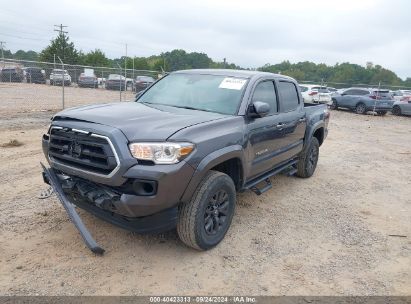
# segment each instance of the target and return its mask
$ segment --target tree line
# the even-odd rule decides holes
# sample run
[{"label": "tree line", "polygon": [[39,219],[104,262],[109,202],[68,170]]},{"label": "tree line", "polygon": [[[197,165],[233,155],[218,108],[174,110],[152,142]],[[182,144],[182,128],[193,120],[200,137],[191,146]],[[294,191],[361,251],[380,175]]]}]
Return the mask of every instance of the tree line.
[{"label": "tree line", "polygon": [[[188,52],[178,49],[147,57],[124,57],[113,59],[108,58],[102,50],[98,49],[85,53],[76,49],[74,43],[70,41],[68,36],[60,33],[55,39],[51,40],[50,44],[40,52],[19,50],[14,54],[8,50],[3,51],[5,58],[15,58],[13,59],[54,62],[54,54],[62,59],[65,64],[75,64],[100,67],[112,67],[116,68],[120,66],[123,68],[132,69],[134,63],[134,69],[139,70],[172,71],[184,69],[218,68],[237,69],[248,69],[232,63],[213,61],[206,53],[192,52]],[[317,64],[309,61],[294,63],[288,61],[284,61],[278,64],[266,64],[257,70],[276,73],[290,76],[302,82],[307,81],[320,83],[321,82],[332,84],[337,87],[349,86],[357,84],[370,85],[376,85],[380,83],[386,86],[398,86],[411,87],[411,77],[408,77],[405,81],[398,77],[394,72],[377,65],[368,64],[366,68],[357,64],[347,63],[338,63],[332,66],[321,63]]]}]

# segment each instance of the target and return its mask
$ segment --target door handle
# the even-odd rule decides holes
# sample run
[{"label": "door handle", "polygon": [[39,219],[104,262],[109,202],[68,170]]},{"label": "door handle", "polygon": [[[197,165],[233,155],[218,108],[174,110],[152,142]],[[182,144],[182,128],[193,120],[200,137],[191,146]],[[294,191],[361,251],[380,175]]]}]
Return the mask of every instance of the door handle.
[{"label": "door handle", "polygon": [[278,123],[276,126],[276,128],[280,129],[280,130],[284,128],[285,124],[283,123]]}]

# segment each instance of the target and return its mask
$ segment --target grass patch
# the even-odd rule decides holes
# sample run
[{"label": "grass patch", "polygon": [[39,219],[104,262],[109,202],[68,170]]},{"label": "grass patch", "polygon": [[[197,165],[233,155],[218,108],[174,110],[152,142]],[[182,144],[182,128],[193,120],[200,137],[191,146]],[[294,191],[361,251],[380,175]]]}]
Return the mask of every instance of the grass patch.
[{"label": "grass patch", "polygon": [[10,140],[9,142],[1,144],[0,146],[4,148],[18,147],[24,145],[23,143],[15,139]]}]

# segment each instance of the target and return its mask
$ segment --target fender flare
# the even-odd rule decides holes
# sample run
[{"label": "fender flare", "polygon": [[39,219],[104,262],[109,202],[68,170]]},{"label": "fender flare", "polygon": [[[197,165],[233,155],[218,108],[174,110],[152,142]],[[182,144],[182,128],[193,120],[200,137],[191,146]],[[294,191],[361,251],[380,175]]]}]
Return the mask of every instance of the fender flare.
[{"label": "fender flare", "polygon": [[242,166],[242,176],[245,176],[244,168],[245,170],[244,150],[241,145],[231,145],[215,151],[209,154],[201,160],[193,174],[193,175],[182,196],[180,201],[185,203],[190,201],[197,187],[203,178],[210,169],[223,162],[233,158],[237,158],[240,159]]},{"label": "fender flare", "polygon": [[323,128],[325,132],[325,125],[324,121],[321,120],[317,122],[314,125],[310,126],[309,131],[306,135],[305,139],[304,140],[304,147],[303,151],[307,151],[305,150],[308,149],[309,145],[309,141],[313,136],[316,131],[321,128]]}]

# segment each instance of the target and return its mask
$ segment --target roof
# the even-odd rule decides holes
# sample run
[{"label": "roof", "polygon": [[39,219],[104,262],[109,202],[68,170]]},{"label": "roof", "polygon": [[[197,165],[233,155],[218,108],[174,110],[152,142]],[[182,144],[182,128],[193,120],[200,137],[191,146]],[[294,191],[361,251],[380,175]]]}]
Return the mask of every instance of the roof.
[{"label": "roof", "polygon": [[263,76],[267,75],[268,76],[274,76],[280,78],[285,78],[289,79],[290,77],[283,75],[265,72],[257,71],[245,70],[223,69],[192,69],[188,70],[182,70],[173,72],[173,73],[196,74],[203,74],[218,75],[232,77],[248,78],[252,78],[254,76],[259,76],[257,75]]}]

